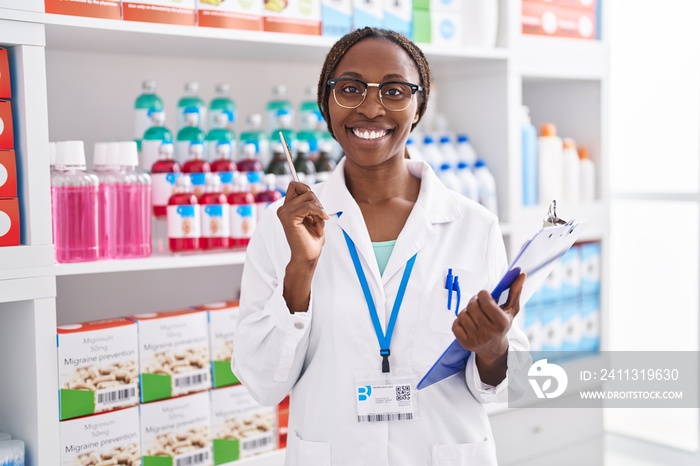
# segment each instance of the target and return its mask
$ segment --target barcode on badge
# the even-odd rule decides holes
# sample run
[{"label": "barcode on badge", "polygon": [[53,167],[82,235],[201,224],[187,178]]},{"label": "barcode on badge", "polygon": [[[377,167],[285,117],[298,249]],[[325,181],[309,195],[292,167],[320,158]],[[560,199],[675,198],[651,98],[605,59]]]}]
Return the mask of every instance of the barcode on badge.
[{"label": "barcode on badge", "polygon": [[120,406],[125,406],[138,403],[138,392],[135,385],[129,385],[110,389],[106,389],[98,391],[95,393],[96,401],[95,405],[96,410],[109,409]]},{"label": "barcode on badge", "polygon": [[203,385],[208,388],[209,376],[208,370],[207,372],[205,372],[183,375],[176,376],[173,380],[174,387],[180,389],[187,389],[193,387],[198,387]]},{"label": "barcode on badge", "polygon": [[208,463],[209,459],[209,451],[201,451],[196,453],[185,456],[180,456],[175,459],[175,466],[194,466],[203,464]]},{"label": "barcode on badge", "polygon": [[358,422],[381,422],[390,421],[413,420],[413,413],[393,413],[391,414],[380,414],[358,415]]},{"label": "barcode on badge", "polygon": [[240,443],[241,449],[242,454],[249,455],[273,449],[274,447],[274,439],[273,434],[266,434],[265,436],[251,439],[241,439]]},{"label": "barcode on badge", "polygon": [[396,388],[396,401],[410,401],[411,399],[411,386],[409,385],[397,385]]}]

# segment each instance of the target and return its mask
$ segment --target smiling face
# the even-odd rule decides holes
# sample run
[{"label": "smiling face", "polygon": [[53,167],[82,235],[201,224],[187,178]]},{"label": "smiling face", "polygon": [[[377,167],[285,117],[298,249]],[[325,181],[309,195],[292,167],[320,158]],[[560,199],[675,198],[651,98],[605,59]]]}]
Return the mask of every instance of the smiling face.
[{"label": "smiling face", "polygon": [[[381,103],[377,87],[369,87],[364,101],[359,107],[352,109],[340,107],[335,101],[331,92],[328,104],[333,133],[345,153],[348,163],[354,163],[366,167],[381,165],[395,158],[404,159],[405,146],[413,124],[418,121],[418,97],[414,96],[409,106],[404,111],[389,111]],[[370,38],[360,41],[350,48],[339,62],[332,74],[331,78],[355,78],[370,83],[381,83],[387,81],[401,81],[420,84],[419,72],[415,64],[408,54],[398,45],[386,39]]]}]

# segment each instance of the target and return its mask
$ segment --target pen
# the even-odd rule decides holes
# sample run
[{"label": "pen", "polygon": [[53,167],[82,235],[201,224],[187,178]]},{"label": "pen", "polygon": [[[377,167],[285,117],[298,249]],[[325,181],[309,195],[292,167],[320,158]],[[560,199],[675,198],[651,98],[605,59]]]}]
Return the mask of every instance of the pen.
[{"label": "pen", "polygon": [[287,160],[291,173],[291,175],[294,181],[299,182],[299,178],[295,169],[292,156],[291,151],[281,130],[279,133],[285,153]]}]

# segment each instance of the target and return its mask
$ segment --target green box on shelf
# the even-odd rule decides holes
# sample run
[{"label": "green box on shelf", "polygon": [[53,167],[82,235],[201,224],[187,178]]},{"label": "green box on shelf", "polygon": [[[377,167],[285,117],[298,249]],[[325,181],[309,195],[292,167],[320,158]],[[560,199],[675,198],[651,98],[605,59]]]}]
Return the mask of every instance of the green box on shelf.
[{"label": "green box on shelf", "polygon": [[419,43],[431,43],[431,15],[429,10],[420,10],[414,9],[413,14],[413,41]]}]

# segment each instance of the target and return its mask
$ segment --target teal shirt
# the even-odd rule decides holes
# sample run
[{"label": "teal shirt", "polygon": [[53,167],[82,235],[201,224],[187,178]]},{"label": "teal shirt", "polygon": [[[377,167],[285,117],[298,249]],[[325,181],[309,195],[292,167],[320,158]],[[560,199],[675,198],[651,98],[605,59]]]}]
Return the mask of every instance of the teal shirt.
[{"label": "teal shirt", "polygon": [[394,247],[396,243],[396,239],[391,241],[379,242],[372,242],[374,253],[379,267],[380,273],[382,276],[390,257]]}]

